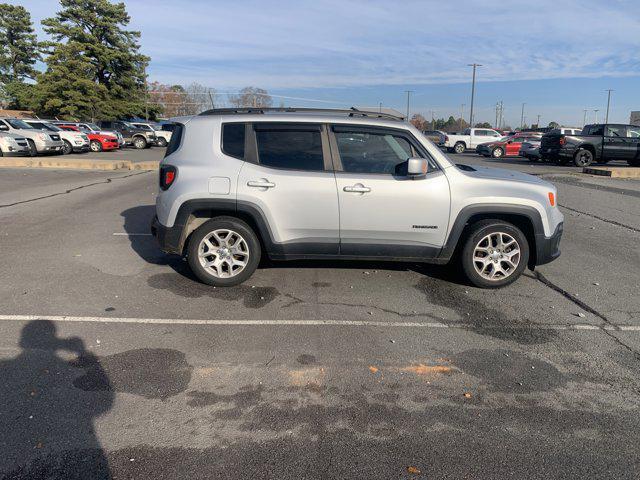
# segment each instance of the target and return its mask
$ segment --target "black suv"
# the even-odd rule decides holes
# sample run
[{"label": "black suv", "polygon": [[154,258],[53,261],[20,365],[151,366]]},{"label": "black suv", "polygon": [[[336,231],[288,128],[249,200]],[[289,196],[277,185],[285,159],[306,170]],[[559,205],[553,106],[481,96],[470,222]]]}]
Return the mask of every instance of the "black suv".
[{"label": "black suv", "polygon": [[136,127],[130,123],[125,121],[98,121],[97,124],[102,130],[108,130],[120,133],[122,136],[126,145],[131,145],[138,149],[148,148],[154,145],[156,145],[158,140],[155,132],[146,130]]}]

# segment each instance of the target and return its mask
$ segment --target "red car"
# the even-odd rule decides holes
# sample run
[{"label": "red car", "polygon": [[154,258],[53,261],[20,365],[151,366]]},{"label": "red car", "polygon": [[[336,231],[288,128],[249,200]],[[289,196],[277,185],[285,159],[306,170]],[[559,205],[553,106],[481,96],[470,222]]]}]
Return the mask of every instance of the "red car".
[{"label": "red car", "polygon": [[520,150],[522,143],[531,140],[539,140],[542,135],[528,132],[526,133],[518,133],[512,136],[504,137],[499,140],[481,144],[476,147],[476,153],[488,157],[500,158],[504,156],[514,157],[519,155]]},{"label": "red car", "polygon": [[58,127],[65,130],[74,131],[81,131],[87,135],[90,141],[90,150],[94,152],[107,151],[118,149],[119,147],[118,139],[114,136],[106,135],[93,131],[85,131],[74,125],[61,124],[57,124]]}]

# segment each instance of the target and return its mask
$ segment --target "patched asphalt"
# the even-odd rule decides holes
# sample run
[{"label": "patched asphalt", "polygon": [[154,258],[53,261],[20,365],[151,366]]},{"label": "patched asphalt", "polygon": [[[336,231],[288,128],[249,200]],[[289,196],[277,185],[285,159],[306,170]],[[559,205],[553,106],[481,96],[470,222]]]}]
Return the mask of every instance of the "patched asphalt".
[{"label": "patched asphalt", "polygon": [[[0,179],[0,247],[6,258],[0,273],[0,315],[35,316],[28,319],[0,320],[0,452],[0,478],[185,478],[638,478],[640,430],[636,413],[640,405],[640,329],[640,301],[637,294],[640,283],[640,182],[580,176],[575,169],[508,159],[497,165],[534,173],[555,183],[566,221],[561,258],[499,291],[484,291],[465,285],[454,269],[413,264],[317,262],[265,263],[248,283],[229,289],[214,289],[196,282],[182,259],[160,253],[148,233],[157,182],[156,173],[3,170]],[[496,166],[497,162],[463,154],[456,161]],[[298,320],[330,321],[324,325],[300,325]],[[106,323],[104,318],[132,318],[132,322]],[[52,321],[46,319],[66,315],[81,321]],[[189,321],[218,319],[222,324],[196,324]]]}]

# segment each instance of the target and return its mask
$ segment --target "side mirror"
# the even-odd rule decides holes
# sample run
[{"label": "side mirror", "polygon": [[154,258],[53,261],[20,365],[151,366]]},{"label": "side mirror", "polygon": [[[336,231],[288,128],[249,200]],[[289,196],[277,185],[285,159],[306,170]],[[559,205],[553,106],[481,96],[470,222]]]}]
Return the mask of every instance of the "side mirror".
[{"label": "side mirror", "polygon": [[407,160],[407,175],[411,177],[415,177],[422,176],[426,175],[428,168],[428,163],[426,159],[414,157]]},{"label": "side mirror", "polygon": [[8,131],[9,129],[9,127],[5,125],[1,124],[0,125],[0,131]]}]

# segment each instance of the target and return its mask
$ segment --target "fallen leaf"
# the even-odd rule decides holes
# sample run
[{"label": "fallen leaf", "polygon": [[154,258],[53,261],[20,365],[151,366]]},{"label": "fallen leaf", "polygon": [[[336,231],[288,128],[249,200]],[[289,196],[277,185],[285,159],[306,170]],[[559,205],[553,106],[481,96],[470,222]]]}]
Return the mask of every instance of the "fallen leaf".
[{"label": "fallen leaf", "polygon": [[452,368],[447,366],[437,365],[432,366],[421,364],[405,367],[400,369],[401,371],[410,372],[420,375],[435,374],[450,373]]},{"label": "fallen leaf", "polygon": [[416,474],[416,475],[421,473],[421,471],[417,468],[413,466],[408,466],[407,468],[407,472],[411,474]]},{"label": "fallen leaf", "polygon": [[376,373],[378,372],[378,368],[374,366],[369,366],[369,371],[370,369],[371,373]]},{"label": "fallen leaf", "polygon": [[466,392],[462,395],[466,398],[471,398],[472,396],[472,394],[468,392]]}]

